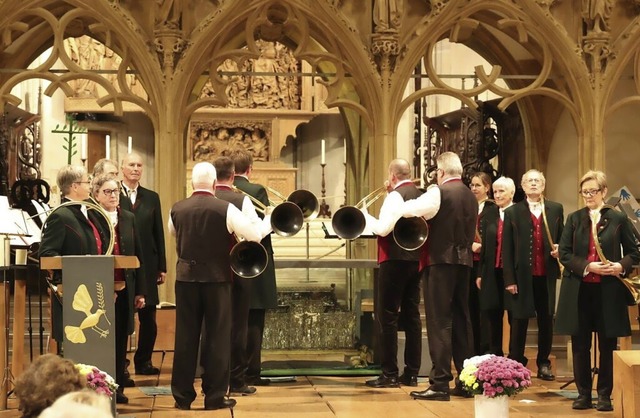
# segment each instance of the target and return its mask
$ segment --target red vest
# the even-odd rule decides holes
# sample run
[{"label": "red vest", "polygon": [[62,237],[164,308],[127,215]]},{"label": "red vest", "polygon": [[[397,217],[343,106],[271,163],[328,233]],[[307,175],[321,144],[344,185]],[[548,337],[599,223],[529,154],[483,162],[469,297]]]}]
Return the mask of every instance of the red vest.
[{"label": "red vest", "polygon": [[504,222],[502,219],[498,218],[498,225],[496,237],[497,241],[496,247],[495,268],[503,268],[503,264],[501,254],[502,246],[502,242],[503,228]]},{"label": "red vest", "polygon": [[[589,235],[589,251],[587,257],[587,261],[592,262],[596,262],[600,261],[596,251],[595,246],[594,238],[592,232]],[[589,272],[586,276],[582,277],[584,282],[593,283],[601,283],[601,276],[597,274]]]},{"label": "red vest", "polygon": [[532,241],[532,276],[545,276],[546,272],[544,259],[543,226],[543,215],[537,218],[531,213],[532,224],[533,222]]}]

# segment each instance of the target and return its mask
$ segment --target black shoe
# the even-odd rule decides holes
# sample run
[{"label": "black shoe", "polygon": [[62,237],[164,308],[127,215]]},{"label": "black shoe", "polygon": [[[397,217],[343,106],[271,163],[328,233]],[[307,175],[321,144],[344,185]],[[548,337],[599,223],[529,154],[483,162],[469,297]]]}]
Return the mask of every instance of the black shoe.
[{"label": "black shoe", "polygon": [[130,378],[125,378],[124,387],[135,387],[136,385],[134,380]]},{"label": "black shoe", "polygon": [[444,391],[434,390],[431,387],[423,391],[414,391],[410,392],[410,396],[415,399],[424,400],[446,401],[450,401],[450,395],[449,391]]},{"label": "black shoe", "polygon": [[551,381],[555,380],[555,376],[551,373],[551,370],[549,365],[542,365],[538,368],[537,377],[539,378],[546,381]]},{"label": "black shoe", "polygon": [[235,399],[224,399],[224,398],[219,401],[213,403],[209,405],[205,405],[205,410],[214,410],[228,408],[233,408],[236,404],[237,403]]},{"label": "black shoe", "polygon": [[613,411],[613,407],[609,396],[601,396],[599,395],[597,400],[596,409],[599,411]]},{"label": "black shoe", "polygon": [[378,378],[366,381],[365,384],[370,387],[377,388],[390,388],[399,387],[398,378],[394,376],[390,377],[383,374],[378,377]]},{"label": "black shoe", "polygon": [[135,371],[137,375],[156,375],[160,374],[160,369],[154,366],[150,363],[149,363],[137,368],[136,366]]},{"label": "black shoe", "polygon": [[258,378],[250,379],[246,379],[247,385],[254,386],[267,386],[271,384],[271,380],[266,378],[256,377]]},{"label": "black shoe", "polygon": [[247,396],[252,395],[256,393],[256,389],[257,388],[245,385],[244,386],[236,388],[231,387],[229,391],[230,393],[239,395],[243,396]]},{"label": "black shoe", "polygon": [[468,398],[472,398],[474,396],[473,395],[466,391],[462,386],[457,386],[457,385],[450,391],[450,395],[458,397]]},{"label": "black shoe", "polygon": [[116,403],[119,404],[128,404],[129,402],[129,400],[127,396],[123,393],[119,391],[117,391],[116,394]]},{"label": "black shoe", "polygon": [[182,410],[191,410],[190,405],[181,405],[176,402],[174,405],[175,408]]},{"label": "black shoe", "polygon": [[398,382],[402,385],[407,386],[416,387],[418,386],[417,377],[416,375],[411,375],[404,373],[398,378]]},{"label": "black shoe", "polygon": [[592,407],[592,403],[591,396],[589,395],[579,395],[577,399],[573,401],[572,408],[578,410],[582,410],[591,409]]}]

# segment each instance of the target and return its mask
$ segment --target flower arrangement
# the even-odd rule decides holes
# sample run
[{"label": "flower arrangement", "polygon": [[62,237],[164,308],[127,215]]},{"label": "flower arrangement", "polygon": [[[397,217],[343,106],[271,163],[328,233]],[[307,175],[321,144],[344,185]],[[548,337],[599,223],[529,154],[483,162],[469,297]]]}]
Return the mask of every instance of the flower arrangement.
[{"label": "flower arrangement", "polygon": [[86,378],[88,388],[99,394],[103,394],[111,398],[115,393],[118,387],[114,380],[110,375],[91,365],[77,363],[75,366],[79,373]]},{"label": "flower arrangement", "polygon": [[460,379],[465,390],[474,395],[483,395],[490,398],[501,396],[512,396],[522,391],[531,385],[531,373],[525,366],[514,360],[499,356],[491,355],[484,355],[470,358],[464,361]]}]

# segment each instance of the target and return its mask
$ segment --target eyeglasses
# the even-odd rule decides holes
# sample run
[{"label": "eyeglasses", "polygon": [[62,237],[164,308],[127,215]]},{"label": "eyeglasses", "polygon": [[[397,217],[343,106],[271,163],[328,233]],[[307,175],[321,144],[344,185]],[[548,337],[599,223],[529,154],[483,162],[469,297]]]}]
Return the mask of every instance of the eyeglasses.
[{"label": "eyeglasses", "polygon": [[101,192],[106,196],[116,195],[119,193],[119,189],[105,189]]},{"label": "eyeglasses", "polygon": [[591,189],[587,190],[582,190],[578,192],[584,197],[592,197],[596,195],[597,193],[601,192],[601,189]]}]

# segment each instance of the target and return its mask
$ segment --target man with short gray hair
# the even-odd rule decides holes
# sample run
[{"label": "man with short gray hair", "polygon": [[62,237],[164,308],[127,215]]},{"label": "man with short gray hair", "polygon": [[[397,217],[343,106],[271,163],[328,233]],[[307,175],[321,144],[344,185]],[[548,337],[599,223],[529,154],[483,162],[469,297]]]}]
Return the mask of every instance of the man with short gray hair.
[{"label": "man with short gray hair", "polygon": [[195,165],[192,172],[193,194],[188,198],[178,202],[172,207],[167,227],[176,238],[177,257],[175,293],[176,297],[176,315],[175,348],[171,382],[171,389],[178,409],[188,410],[197,396],[193,386],[196,369],[199,342],[204,321],[202,360],[204,371],[202,378],[202,389],[204,393],[204,410],[231,408],[236,404],[235,399],[225,399],[229,385],[230,340],[231,336],[231,286],[232,274],[229,252],[235,242],[234,234],[249,241],[259,242],[262,236],[250,220],[234,205],[215,197],[216,171],[212,163],[202,162]]}]

